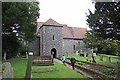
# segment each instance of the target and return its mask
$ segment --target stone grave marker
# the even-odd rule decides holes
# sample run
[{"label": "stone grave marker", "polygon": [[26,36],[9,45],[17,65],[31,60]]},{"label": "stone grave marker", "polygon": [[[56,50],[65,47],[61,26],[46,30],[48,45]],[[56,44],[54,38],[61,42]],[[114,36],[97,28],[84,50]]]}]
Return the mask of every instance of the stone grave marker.
[{"label": "stone grave marker", "polygon": [[104,56],[100,55],[100,61],[103,61],[103,57]]},{"label": "stone grave marker", "polygon": [[13,68],[12,68],[10,63],[8,62],[3,63],[3,64],[2,68],[3,66],[3,71],[2,76],[3,80],[7,78],[9,78],[9,80],[12,80],[13,78]]},{"label": "stone grave marker", "polygon": [[108,57],[107,55],[106,60],[107,62],[111,62],[111,57]]}]

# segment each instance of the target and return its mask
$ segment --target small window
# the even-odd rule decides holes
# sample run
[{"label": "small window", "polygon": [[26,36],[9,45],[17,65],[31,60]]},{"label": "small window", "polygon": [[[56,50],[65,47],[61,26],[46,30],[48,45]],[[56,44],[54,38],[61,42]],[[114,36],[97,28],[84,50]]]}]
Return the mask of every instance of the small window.
[{"label": "small window", "polygon": [[53,36],[53,41],[54,39],[54,34]]},{"label": "small window", "polygon": [[75,49],[75,44],[73,47],[74,51]]}]

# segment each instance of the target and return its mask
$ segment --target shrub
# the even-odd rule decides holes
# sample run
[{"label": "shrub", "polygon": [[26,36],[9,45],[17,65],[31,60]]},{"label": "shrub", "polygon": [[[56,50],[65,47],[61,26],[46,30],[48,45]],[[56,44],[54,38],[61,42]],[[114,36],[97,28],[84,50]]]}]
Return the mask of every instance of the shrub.
[{"label": "shrub", "polygon": [[118,40],[105,40],[105,43],[103,48],[102,49],[101,53],[107,54],[118,55],[119,55],[120,51],[120,41]]}]

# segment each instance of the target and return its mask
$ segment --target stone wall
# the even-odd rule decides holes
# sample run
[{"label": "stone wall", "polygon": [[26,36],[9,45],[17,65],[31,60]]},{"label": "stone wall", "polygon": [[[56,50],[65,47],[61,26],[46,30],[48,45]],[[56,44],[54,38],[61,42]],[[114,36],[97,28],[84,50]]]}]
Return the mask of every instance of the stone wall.
[{"label": "stone wall", "polygon": [[63,51],[64,55],[66,53],[75,53],[77,51],[81,51],[79,50],[84,48],[84,44],[83,40],[79,40],[67,39],[63,39]]},{"label": "stone wall", "polygon": [[[79,53],[81,49],[84,49],[85,45],[84,47],[84,43],[83,40],[67,39],[63,39],[62,28],[63,27],[51,26],[44,26],[40,28],[39,33],[40,33],[39,40],[37,37],[36,39],[33,43],[32,46],[34,46],[33,49],[34,55],[39,55],[40,53],[40,56],[45,56],[43,55],[47,56],[46,55],[50,56],[51,54],[51,49],[55,48],[57,52],[57,56],[67,53],[76,53],[74,52],[79,51]],[[53,41],[53,37],[54,35],[54,39]]]},{"label": "stone wall", "polygon": [[37,36],[36,39],[34,41],[29,44],[30,48],[30,52],[31,50],[34,54],[35,55],[39,55],[39,38]]},{"label": "stone wall", "polygon": [[40,56],[42,56],[43,50],[43,38],[44,38],[43,34],[44,30],[43,32],[44,28],[43,30],[44,27],[41,27],[39,31],[40,31]]},{"label": "stone wall", "polygon": [[[41,39],[40,43],[40,46],[41,56],[44,55],[51,55],[51,49],[55,48],[57,52],[57,57],[60,55],[62,55],[62,27],[47,26],[43,26],[40,31],[41,32],[40,41]],[[54,36],[54,41],[53,39]]]}]

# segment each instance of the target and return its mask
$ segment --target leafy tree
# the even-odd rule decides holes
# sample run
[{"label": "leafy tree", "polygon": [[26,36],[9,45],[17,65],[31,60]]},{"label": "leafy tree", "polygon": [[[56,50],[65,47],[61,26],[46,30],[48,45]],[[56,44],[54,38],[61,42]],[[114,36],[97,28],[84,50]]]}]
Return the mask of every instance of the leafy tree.
[{"label": "leafy tree", "polygon": [[[36,23],[37,21],[38,16],[39,18],[39,8],[38,4],[40,3],[36,2],[23,2],[25,3],[21,2],[3,2],[2,5],[2,44],[3,48],[2,53],[6,52],[8,54],[7,56],[11,57],[14,55],[15,56],[19,50],[18,50],[20,47],[20,42],[23,41],[27,42],[27,43],[33,40],[34,38],[37,25]],[[12,56],[10,56],[11,54]]]},{"label": "leafy tree", "polygon": [[83,40],[85,43],[87,48],[91,48],[92,49],[93,47],[94,51],[97,47],[97,53],[101,52],[101,48],[102,49],[104,45],[104,41],[103,38],[95,36],[95,34],[94,36],[92,31],[88,31],[85,36],[86,36]]},{"label": "leafy tree", "polygon": [[95,35],[103,38],[104,39],[110,38],[115,40],[117,40],[115,39],[120,40],[120,2],[97,2],[95,3],[95,7],[96,9],[94,13],[92,13],[89,9],[90,15],[86,16],[88,17],[87,21],[90,28],[93,30],[94,34]]},{"label": "leafy tree", "polygon": [[85,37],[84,41],[88,47],[98,48],[98,53],[113,54],[118,54],[119,52],[120,46],[119,48],[120,43],[119,45],[120,37],[120,2],[96,2],[95,5],[95,10],[93,14],[89,9],[89,15],[87,15],[88,19],[87,20],[88,24],[91,29],[91,31],[89,31],[86,35],[86,39]]},{"label": "leafy tree", "polygon": [[120,54],[120,41],[118,40],[106,40],[103,42],[105,42],[104,46],[105,45],[102,49],[102,53],[107,54],[108,53],[109,54],[116,55],[120,55],[119,52]]}]

